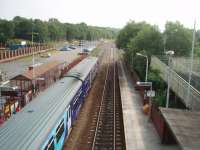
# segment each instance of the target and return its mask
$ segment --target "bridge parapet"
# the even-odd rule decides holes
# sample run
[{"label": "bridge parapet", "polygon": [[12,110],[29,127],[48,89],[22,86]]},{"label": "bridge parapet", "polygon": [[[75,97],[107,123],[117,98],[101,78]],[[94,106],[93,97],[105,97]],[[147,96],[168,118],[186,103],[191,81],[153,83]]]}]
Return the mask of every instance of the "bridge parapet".
[{"label": "bridge parapet", "polygon": [[[170,78],[170,87],[182,100],[189,109],[194,110],[200,111],[200,92],[192,86],[184,79],[180,76],[173,70],[171,68],[170,73],[171,73]],[[167,83],[168,77],[168,72],[169,74],[168,67],[168,66],[155,56],[152,56],[151,61],[151,66],[152,68],[160,70],[160,75],[163,80]],[[188,86],[190,89],[189,99],[188,97]]]}]

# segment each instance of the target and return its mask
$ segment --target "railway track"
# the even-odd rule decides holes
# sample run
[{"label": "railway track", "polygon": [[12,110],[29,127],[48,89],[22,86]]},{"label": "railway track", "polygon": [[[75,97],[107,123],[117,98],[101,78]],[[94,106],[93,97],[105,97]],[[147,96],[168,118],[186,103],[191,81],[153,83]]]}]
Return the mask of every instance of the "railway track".
[{"label": "railway track", "polygon": [[99,106],[99,110],[98,115],[94,117],[93,122],[96,122],[96,124],[94,123],[95,128],[94,133],[94,137],[92,143],[92,150],[104,149],[115,150],[121,150],[125,149],[125,145],[123,129],[123,123],[121,105],[120,95],[117,72],[116,66],[115,59],[114,49],[111,49],[111,56],[107,67],[105,83],[104,84],[103,93],[101,98],[101,102]]},{"label": "railway track", "polygon": [[115,61],[115,51],[111,50],[114,44],[106,44],[101,47],[103,53],[101,54],[99,59],[100,61],[100,69],[94,83],[92,88],[78,117],[77,122],[74,126],[71,134],[65,146],[64,145],[64,150],[92,150],[90,149],[96,150],[100,149],[101,150],[125,150],[125,143],[124,132],[121,103],[117,69]]}]

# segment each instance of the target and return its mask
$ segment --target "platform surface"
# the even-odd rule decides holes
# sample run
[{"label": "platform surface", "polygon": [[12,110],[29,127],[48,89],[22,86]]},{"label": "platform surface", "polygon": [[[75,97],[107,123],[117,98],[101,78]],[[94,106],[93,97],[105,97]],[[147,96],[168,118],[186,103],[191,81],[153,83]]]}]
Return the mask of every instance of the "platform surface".
[{"label": "platform surface", "polygon": [[182,150],[200,150],[200,112],[192,112],[185,110],[176,109],[168,108],[160,108],[161,113],[166,122],[174,135],[174,136],[178,142]]},{"label": "platform surface", "polygon": [[148,120],[148,116],[143,113],[142,110],[142,101],[138,91],[135,90],[134,87],[132,80],[131,80],[129,75],[126,71],[126,70],[120,62],[118,65],[118,70],[120,86],[122,105],[123,112],[124,128],[126,145],[126,149],[129,150],[179,150],[178,146],[172,146],[162,145],[159,137],[152,123]]}]

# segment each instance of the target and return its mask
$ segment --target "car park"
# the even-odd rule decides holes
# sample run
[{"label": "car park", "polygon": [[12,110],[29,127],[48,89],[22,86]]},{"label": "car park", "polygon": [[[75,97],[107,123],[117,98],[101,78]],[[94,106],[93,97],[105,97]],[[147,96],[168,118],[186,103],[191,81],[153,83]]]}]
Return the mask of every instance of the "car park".
[{"label": "car park", "polygon": [[64,47],[59,50],[62,51],[68,51],[73,50],[69,47],[68,46],[64,46]]},{"label": "car park", "polygon": [[69,48],[72,49],[76,49],[76,47],[72,45],[70,45]]}]

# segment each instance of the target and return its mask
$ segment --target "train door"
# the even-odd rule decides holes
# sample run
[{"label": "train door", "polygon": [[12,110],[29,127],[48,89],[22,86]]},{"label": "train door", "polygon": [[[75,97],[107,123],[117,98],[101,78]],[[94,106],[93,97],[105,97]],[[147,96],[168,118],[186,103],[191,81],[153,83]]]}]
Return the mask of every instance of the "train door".
[{"label": "train door", "polygon": [[55,149],[54,138],[52,135],[48,140],[43,148],[40,149],[42,150],[54,150]]},{"label": "train door", "polygon": [[76,112],[73,102],[72,100],[70,107],[71,105],[70,109],[71,107],[71,117],[72,119],[71,120],[73,124],[76,118],[75,112]]},{"label": "train door", "polygon": [[71,127],[71,110],[70,105],[67,110],[67,125],[68,133]]},{"label": "train door", "polygon": [[85,93],[85,82],[86,81],[82,82],[81,89],[80,98],[79,98],[83,104],[84,101]]},{"label": "train door", "polygon": [[72,121],[73,123],[76,119],[78,112],[79,104],[80,106],[77,95],[76,93],[75,98],[74,96],[70,109],[71,107],[72,111],[70,111],[72,119]]},{"label": "train door", "polygon": [[90,88],[90,73],[89,73],[85,81],[84,89],[86,89],[84,91],[85,95],[83,96],[87,96],[89,88]]},{"label": "train door", "polygon": [[63,118],[60,123],[58,125],[56,129],[56,133],[55,137],[56,141],[55,148],[57,150],[61,150],[63,146],[65,140],[65,136],[67,131],[66,132],[67,128],[66,130],[64,120]]}]

